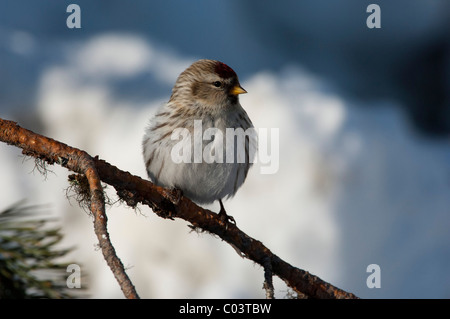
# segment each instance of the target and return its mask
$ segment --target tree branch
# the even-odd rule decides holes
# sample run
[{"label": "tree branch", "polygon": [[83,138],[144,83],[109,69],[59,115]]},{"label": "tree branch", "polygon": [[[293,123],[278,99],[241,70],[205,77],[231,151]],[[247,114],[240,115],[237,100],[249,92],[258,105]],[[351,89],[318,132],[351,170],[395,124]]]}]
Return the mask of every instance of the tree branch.
[{"label": "tree branch", "polygon": [[0,140],[23,149],[23,154],[31,156],[51,164],[59,164],[74,172],[85,175],[89,182],[91,201],[90,208],[94,216],[94,229],[100,244],[104,257],[115,276],[123,292],[127,298],[134,298],[138,297],[133,285],[126,274],[123,266],[110,241],[106,227],[107,219],[105,213],[104,198],[100,180],[114,187],[119,197],[131,207],[135,207],[140,203],[147,205],[160,217],[173,219],[180,218],[190,223],[190,227],[214,234],[231,245],[240,255],[261,265],[264,270],[264,287],[266,291],[266,297],[273,298],[272,276],[276,275],[301,296],[309,298],[357,298],[356,296],[340,289],[305,271],[292,266],[274,254],[259,241],[250,237],[243,232],[234,224],[224,222],[214,213],[197,205],[187,198],[167,189],[155,185],[149,181],[125,172],[97,157],[93,158],[85,152],[22,128],[13,122],[0,119]]},{"label": "tree branch", "polygon": [[90,199],[90,209],[94,217],[94,230],[104,257],[112,271],[126,298],[139,298],[132,283],[125,272],[123,264],[117,256],[114,248],[111,243],[107,228],[107,218],[105,212],[103,189],[95,165],[94,160],[85,152],[22,128],[13,122],[0,119],[0,140],[23,149],[22,153],[44,161],[50,164],[57,163],[74,172],[85,175],[89,183]]}]

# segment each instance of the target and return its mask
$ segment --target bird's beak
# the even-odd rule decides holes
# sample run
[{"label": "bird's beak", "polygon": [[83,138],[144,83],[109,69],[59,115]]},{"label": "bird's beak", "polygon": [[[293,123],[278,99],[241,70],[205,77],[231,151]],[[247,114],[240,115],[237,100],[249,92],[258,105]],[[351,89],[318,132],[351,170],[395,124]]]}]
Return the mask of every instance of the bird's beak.
[{"label": "bird's beak", "polygon": [[246,93],[248,92],[244,89],[238,84],[236,85],[231,89],[230,93],[234,95],[237,95]]}]

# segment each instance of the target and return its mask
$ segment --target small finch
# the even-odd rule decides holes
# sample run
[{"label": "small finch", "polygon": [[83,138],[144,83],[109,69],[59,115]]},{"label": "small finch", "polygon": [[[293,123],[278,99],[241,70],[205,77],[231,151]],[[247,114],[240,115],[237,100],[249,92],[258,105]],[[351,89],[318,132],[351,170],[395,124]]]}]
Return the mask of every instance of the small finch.
[{"label": "small finch", "polygon": [[[235,222],[233,218],[227,215],[221,199],[232,197],[244,182],[254,159],[257,138],[251,121],[239,102],[238,95],[246,92],[240,85],[237,74],[227,65],[219,61],[203,59],[194,63],[180,74],[172,90],[172,94],[168,102],[162,106],[150,122],[143,139],[143,155],[148,176],[156,185],[181,191],[183,195],[200,204],[207,204],[218,200],[220,204],[219,216],[224,220]],[[178,135],[174,134],[177,129],[181,130]],[[180,142],[180,134],[184,138]]]}]

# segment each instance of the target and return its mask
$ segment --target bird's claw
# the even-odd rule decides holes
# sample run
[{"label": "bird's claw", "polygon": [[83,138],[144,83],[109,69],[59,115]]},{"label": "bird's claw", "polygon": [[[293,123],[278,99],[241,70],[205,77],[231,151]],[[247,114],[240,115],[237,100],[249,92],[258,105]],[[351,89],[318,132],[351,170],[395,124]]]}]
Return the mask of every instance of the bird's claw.
[{"label": "bird's claw", "polygon": [[221,208],[219,214],[218,214],[220,219],[225,223],[231,223],[235,225],[236,225],[236,223],[235,219],[231,216],[227,214],[224,208],[223,204],[221,200],[219,200],[220,206]]}]

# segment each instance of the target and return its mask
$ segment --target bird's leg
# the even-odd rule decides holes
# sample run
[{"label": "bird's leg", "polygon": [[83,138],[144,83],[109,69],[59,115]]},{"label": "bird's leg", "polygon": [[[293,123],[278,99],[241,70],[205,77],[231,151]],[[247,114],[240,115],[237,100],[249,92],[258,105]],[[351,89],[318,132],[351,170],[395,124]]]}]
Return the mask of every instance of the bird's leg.
[{"label": "bird's leg", "polygon": [[220,219],[225,222],[225,221],[230,222],[236,225],[236,223],[233,217],[227,214],[225,210],[224,206],[221,199],[219,199],[220,207],[221,208],[219,214],[218,214]]}]

